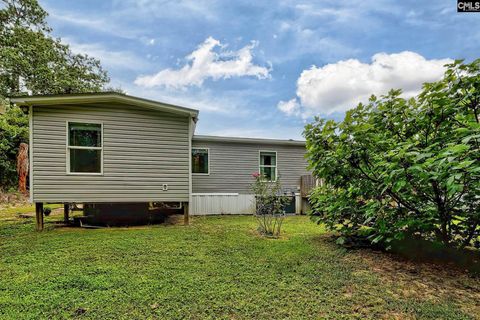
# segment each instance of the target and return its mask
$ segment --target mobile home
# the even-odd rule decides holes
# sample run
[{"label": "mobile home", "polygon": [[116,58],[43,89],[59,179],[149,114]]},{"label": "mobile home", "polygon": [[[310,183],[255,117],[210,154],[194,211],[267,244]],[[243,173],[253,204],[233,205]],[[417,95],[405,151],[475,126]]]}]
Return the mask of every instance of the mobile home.
[{"label": "mobile home", "polygon": [[12,99],[15,104],[28,109],[30,130],[30,200],[37,205],[37,228],[43,228],[43,203],[64,203],[66,208],[71,204],[120,203],[175,203],[185,211],[185,215],[222,214],[252,214],[254,209],[254,199],[249,187],[253,181],[252,172],[262,172],[269,180],[274,181],[280,177],[283,191],[295,200],[294,213],[304,210],[302,197],[300,193],[301,177],[309,175],[305,158],[305,141],[239,138],[194,135],[199,112],[197,110],[111,92],[106,93],[31,96],[19,97]]}]

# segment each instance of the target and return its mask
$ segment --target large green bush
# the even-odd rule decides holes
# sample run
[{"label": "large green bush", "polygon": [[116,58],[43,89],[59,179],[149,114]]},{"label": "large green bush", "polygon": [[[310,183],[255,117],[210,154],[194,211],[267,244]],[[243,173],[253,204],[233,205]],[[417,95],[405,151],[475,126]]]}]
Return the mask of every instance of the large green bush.
[{"label": "large green bush", "polygon": [[17,182],[16,163],[16,158],[18,150],[18,146],[23,142],[28,143],[28,117],[23,113],[21,109],[13,105],[8,104],[0,99],[0,104],[4,107],[5,113],[0,115],[0,189],[6,189],[5,191],[16,186]]},{"label": "large green bush", "polygon": [[361,104],[347,112],[343,122],[316,118],[314,123],[307,125],[304,133],[307,140],[308,157],[315,175],[325,181],[324,187],[315,189],[310,198],[312,203],[314,219],[342,233],[341,241],[350,236],[366,236],[373,243],[387,244],[394,239],[401,239],[407,235],[421,237],[428,240],[437,240],[452,246],[463,247],[472,245],[479,246],[480,220],[480,59],[468,65],[459,60],[449,66],[442,80],[434,83],[424,84],[423,91],[416,97],[408,100],[401,98],[401,90],[393,90],[387,95],[380,98],[372,96],[368,104]]}]

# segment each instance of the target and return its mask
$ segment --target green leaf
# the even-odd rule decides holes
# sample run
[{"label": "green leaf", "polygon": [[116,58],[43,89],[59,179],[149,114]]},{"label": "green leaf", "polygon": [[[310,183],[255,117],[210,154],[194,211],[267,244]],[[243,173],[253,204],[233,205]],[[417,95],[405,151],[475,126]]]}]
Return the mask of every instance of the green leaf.
[{"label": "green leaf", "polygon": [[336,240],[336,244],[340,245],[344,245],[346,242],[346,238],[344,237],[338,237]]}]

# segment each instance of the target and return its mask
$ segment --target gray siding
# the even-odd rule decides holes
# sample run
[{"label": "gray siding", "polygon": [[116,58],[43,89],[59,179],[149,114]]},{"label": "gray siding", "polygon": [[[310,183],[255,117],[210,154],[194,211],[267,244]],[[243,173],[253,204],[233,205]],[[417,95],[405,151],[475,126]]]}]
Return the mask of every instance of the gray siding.
[{"label": "gray siding", "polygon": [[[187,116],[181,116],[169,113],[124,105],[84,105],[80,106],[37,106],[33,108],[33,201],[40,202],[139,202],[162,201],[188,201],[189,185],[188,177],[189,163],[189,120]],[[103,122],[103,175],[68,175],[66,171],[66,121],[82,122],[81,120]],[[168,191],[161,191],[164,183],[168,184]]]},{"label": "gray siding", "polygon": [[304,146],[271,144],[265,143],[258,143],[197,141],[194,137],[192,147],[209,147],[210,175],[192,175],[192,187],[193,193],[234,193],[247,194],[251,193],[250,187],[253,182],[252,173],[259,171],[259,151],[277,151],[277,170],[283,188],[288,190],[297,192],[297,189],[300,185],[300,176],[308,173],[307,168],[307,163],[304,157],[306,151]]}]

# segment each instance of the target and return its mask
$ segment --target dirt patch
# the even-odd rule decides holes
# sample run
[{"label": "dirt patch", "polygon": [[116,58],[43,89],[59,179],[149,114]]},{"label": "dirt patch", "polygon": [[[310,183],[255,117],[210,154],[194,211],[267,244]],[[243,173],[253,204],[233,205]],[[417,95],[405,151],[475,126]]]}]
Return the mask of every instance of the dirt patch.
[{"label": "dirt patch", "polygon": [[167,225],[184,225],[184,218],[183,214],[170,214],[172,215],[167,215],[164,224]]},{"label": "dirt patch", "polygon": [[[346,264],[353,266],[353,276],[360,278],[373,274],[378,277],[385,294],[398,301],[420,301],[435,304],[444,303],[448,301],[457,306],[465,313],[476,319],[480,319],[480,275],[458,267],[457,265],[445,263],[432,263],[422,260],[408,259],[396,254],[368,248],[350,248],[345,250],[344,260]],[[335,243],[335,238],[329,233],[314,237],[314,240],[338,249],[342,247]],[[415,317],[397,310],[393,310],[384,314],[383,319],[414,319]],[[349,286],[342,292],[345,298],[353,297],[358,288]]]},{"label": "dirt patch", "polygon": [[2,192],[0,189],[0,210],[11,208],[19,207],[29,205],[29,196],[18,192]]},{"label": "dirt patch", "polygon": [[351,262],[358,266],[359,270],[369,271],[373,271],[380,277],[381,281],[390,287],[393,297],[415,299],[432,302],[449,301],[454,302],[460,306],[464,312],[480,318],[480,277],[454,267],[447,265],[439,265],[428,263],[405,260],[393,254],[365,249],[351,250],[346,258]]}]

